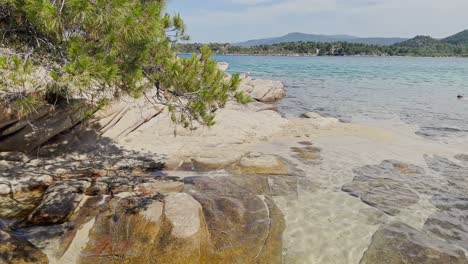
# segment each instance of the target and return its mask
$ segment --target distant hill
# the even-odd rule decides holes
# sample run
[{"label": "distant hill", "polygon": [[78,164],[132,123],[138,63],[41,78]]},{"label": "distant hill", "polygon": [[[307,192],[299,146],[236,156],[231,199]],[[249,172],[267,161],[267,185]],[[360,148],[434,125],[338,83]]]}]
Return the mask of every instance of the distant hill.
[{"label": "distant hill", "polygon": [[468,30],[463,31],[456,34],[443,39],[435,39],[429,36],[423,36],[421,35],[411,39],[395,44],[395,46],[404,47],[425,47],[432,46],[438,44],[442,44],[463,45],[467,45],[468,43]]},{"label": "distant hill", "polygon": [[395,44],[395,46],[402,47],[408,47],[415,48],[432,46],[438,44],[442,44],[442,42],[429,36],[425,36],[419,35],[421,36],[417,36],[414,38],[404,41],[400,43]]},{"label": "distant hill", "polygon": [[280,37],[260,39],[251,40],[233,44],[235,45],[247,47],[252,46],[265,45],[269,45],[282,43],[289,42],[320,42],[318,43],[343,42],[356,43],[374,45],[391,45],[408,40],[404,38],[362,38],[354,36],[346,35],[320,35],[300,33],[290,33]]},{"label": "distant hill", "polygon": [[456,34],[441,40],[441,41],[446,43],[458,45],[461,44],[468,44],[468,30],[465,30]]}]

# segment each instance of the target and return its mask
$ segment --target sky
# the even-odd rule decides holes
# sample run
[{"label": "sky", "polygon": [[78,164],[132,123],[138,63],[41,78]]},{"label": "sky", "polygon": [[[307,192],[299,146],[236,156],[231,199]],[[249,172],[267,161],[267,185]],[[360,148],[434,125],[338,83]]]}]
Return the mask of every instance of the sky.
[{"label": "sky", "polygon": [[417,35],[428,35],[439,38],[448,36],[468,28],[468,0],[168,0],[168,12],[172,14],[180,13],[187,26],[187,32],[191,38],[191,42],[236,42],[269,37],[276,37],[292,32],[298,32],[316,34],[345,34],[363,37],[413,37]]}]

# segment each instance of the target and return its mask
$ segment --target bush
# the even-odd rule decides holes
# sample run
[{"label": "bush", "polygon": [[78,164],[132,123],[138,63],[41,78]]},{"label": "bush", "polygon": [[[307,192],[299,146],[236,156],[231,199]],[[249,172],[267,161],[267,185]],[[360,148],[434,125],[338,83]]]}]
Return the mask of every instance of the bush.
[{"label": "bush", "polygon": [[[165,1],[158,0],[0,0],[0,31],[4,37],[1,45],[12,50],[12,55],[6,52],[0,63],[0,71],[9,78],[20,74],[29,85],[18,85],[13,82],[0,82],[0,92],[3,103],[14,103],[16,98],[27,98],[31,95],[45,99],[48,93],[60,94],[63,98],[77,97],[85,98],[93,105],[102,105],[102,100],[123,95],[142,96],[150,89],[157,89],[160,102],[166,104],[173,113],[175,121],[189,127],[193,120],[208,125],[213,125],[213,111],[218,107],[222,107],[231,95],[243,102],[249,100],[236,92],[239,81],[238,76],[226,81],[222,73],[218,70],[208,48],[203,48],[202,55],[189,58],[178,58],[171,47],[178,41],[187,39],[184,30],[185,26],[179,15],[171,16],[164,13]],[[36,85],[30,83],[33,69],[43,69],[47,82]],[[29,73],[17,73],[22,71],[22,65],[27,65]]]}]

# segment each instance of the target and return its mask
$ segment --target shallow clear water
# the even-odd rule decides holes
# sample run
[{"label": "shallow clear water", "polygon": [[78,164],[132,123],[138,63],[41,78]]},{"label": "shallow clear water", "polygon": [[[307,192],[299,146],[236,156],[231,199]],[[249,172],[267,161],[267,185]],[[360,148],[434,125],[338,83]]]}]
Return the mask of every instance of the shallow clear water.
[{"label": "shallow clear water", "polygon": [[[371,124],[364,126],[357,124],[340,124],[341,128],[315,129],[307,119],[291,118],[285,130],[271,140],[252,147],[257,152],[282,156],[297,170],[296,183],[297,192],[292,195],[275,197],[275,201],[283,213],[286,221],[286,227],[283,237],[283,263],[373,263],[379,263],[383,260],[392,260],[396,263],[467,263],[468,248],[467,203],[468,185],[466,180],[468,168],[468,100],[457,100],[458,93],[468,95],[468,59],[428,58],[336,57],[298,57],[216,56],[216,60],[230,63],[229,72],[249,73],[253,78],[277,79],[285,82],[287,98],[279,102],[280,111],[288,116],[296,116],[309,111],[335,116],[357,123]],[[304,142],[319,149],[317,158],[312,161],[291,153],[298,150],[307,151]],[[295,139],[298,145],[291,146]]]},{"label": "shallow clear water", "polygon": [[279,103],[279,107],[285,115],[299,115],[307,111],[313,111],[338,117],[355,122],[362,122],[380,120],[400,120],[419,128],[418,134],[440,140],[448,140],[452,138],[466,138],[468,134],[468,100],[457,100],[457,95],[462,94],[468,95],[468,59],[441,58],[361,57],[287,57],[265,56],[228,56],[216,55],[216,60],[230,63],[229,72],[249,73],[254,78],[278,79],[285,83],[288,97]]}]

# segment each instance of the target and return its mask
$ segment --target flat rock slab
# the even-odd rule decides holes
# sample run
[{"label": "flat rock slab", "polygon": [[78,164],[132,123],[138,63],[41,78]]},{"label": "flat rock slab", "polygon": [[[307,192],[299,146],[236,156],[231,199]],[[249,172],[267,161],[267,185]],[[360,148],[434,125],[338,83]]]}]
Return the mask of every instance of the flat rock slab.
[{"label": "flat rock slab", "polygon": [[468,224],[466,220],[468,219],[468,212],[465,210],[463,217],[459,214],[454,215],[447,211],[439,211],[429,216],[424,225],[423,230],[430,234],[431,234],[444,240],[453,245],[457,245],[461,248],[468,249]]},{"label": "flat rock slab", "polygon": [[427,219],[423,228],[425,231],[443,239],[450,243],[468,249],[468,163],[464,162],[465,155],[457,155],[453,161],[446,158],[436,156],[432,157],[425,157],[430,168],[439,173],[444,180],[444,184],[441,184],[438,191],[433,195],[430,201],[438,210]]},{"label": "flat rock slab", "polygon": [[436,156],[432,157],[426,157],[426,161],[428,165],[431,169],[439,174],[443,180],[443,185],[439,186],[437,194],[438,193],[449,196],[455,196],[464,197],[468,198],[468,164],[460,160],[460,156],[454,157],[460,162],[456,162],[447,158]]},{"label": "flat rock slab", "polygon": [[428,235],[405,224],[401,223],[396,223],[388,225],[383,225],[373,236],[370,246],[359,263],[364,264],[374,264],[378,263],[393,264],[419,263],[432,264],[466,264],[468,261],[463,251],[446,243],[442,240]]}]

